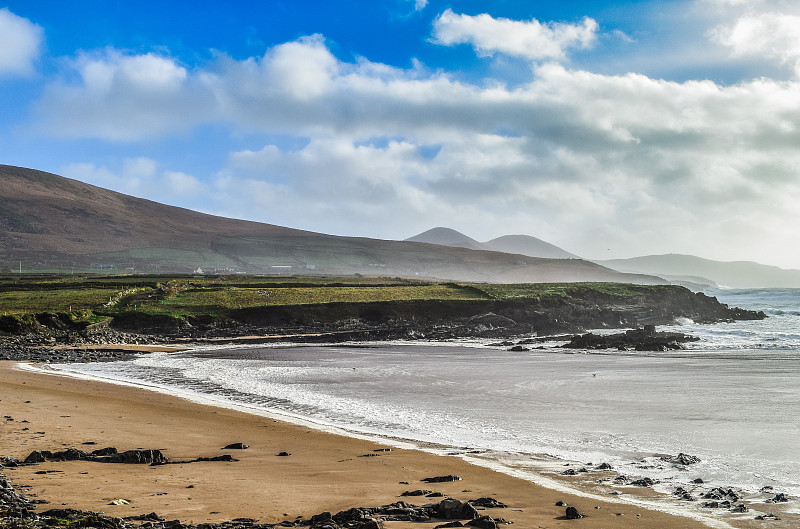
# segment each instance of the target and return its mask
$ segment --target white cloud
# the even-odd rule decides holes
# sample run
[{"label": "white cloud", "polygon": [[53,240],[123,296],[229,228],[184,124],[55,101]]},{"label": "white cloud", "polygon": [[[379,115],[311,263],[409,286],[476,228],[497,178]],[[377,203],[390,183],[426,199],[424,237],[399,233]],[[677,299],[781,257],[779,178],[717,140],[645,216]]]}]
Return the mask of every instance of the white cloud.
[{"label": "white cloud", "polygon": [[428,4],[428,0],[415,0],[415,11],[420,11],[424,9],[427,5]]},{"label": "white cloud", "polygon": [[6,8],[2,8],[0,12],[0,75],[19,75],[26,76],[31,74],[34,70],[34,62],[38,59],[43,40],[43,31],[41,27],[24,18],[17,16]]},{"label": "white cloud", "polygon": [[312,99],[324,93],[330,89],[330,82],[337,74],[339,63],[326,47],[321,36],[315,35],[274,47],[260,63],[264,71],[264,79],[271,90],[276,90],[286,96],[302,100]]},{"label": "white cloud", "polygon": [[495,18],[487,14],[472,16],[455,13],[448,8],[434,21],[434,36],[437,43],[445,45],[470,44],[480,53],[488,55],[498,52],[535,60],[548,59],[564,59],[569,48],[588,48],[595,42],[598,28],[597,22],[590,18],[584,18],[580,24],[556,23],[542,23],[535,19],[528,21],[518,21],[501,18]]},{"label": "white cloud", "polygon": [[405,70],[363,60],[352,63],[336,60],[320,37],[310,37],[275,47],[262,57],[243,60],[221,57],[205,67],[189,70],[168,57],[150,55],[130,56],[111,50],[75,61],[79,83],[59,82],[49,88],[42,103],[49,120],[43,124],[74,136],[107,139],[147,139],[202,124],[223,124],[233,130],[307,138],[306,147],[288,151],[275,145],[235,152],[213,182],[205,184],[188,175],[163,170],[152,160],[133,158],[116,170],[89,165],[67,167],[64,174],[156,200],[175,192],[186,196],[184,207],[203,201],[205,211],[326,232],[402,238],[436,225],[450,225],[484,240],[510,232],[529,233],[590,257],[606,257],[609,246],[620,256],[645,253],[686,252],[721,259],[753,258],[800,267],[800,250],[786,245],[800,221],[800,155],[796,140],[800,125],[800,83],[763,79],[727,86],[708,81],[670,82],[636,74],[603,75],[550,63],[535,66],[533,82],[513,88],[464,83],[418,66]]},{"label": "white cloud", "polygon": [[79,83],[63,80],[49,84],[37,106],[41,128],[56,136],[67,137],[98,137],[114,141],[126,141],[161,135],[177,130],[187,130],[208,118],[207,111],[216,107],[212,92],[202,85],[202,75],[191,76],[189,71],[171,58],[153,54],[127,55],[110,48],[98,53],[82,54],[68,63],[78,75]]},{"label": "white cloud", "polygon": [[788,65],[794,68],[796,77],[800,78],[800,15],[775,12],[749,13],[740,17],[731,25],[722,25],[713,30],[712,37],[718,42],[729,47],[735,56],[745,57],[749,56],[775,60],[784,65]]}]

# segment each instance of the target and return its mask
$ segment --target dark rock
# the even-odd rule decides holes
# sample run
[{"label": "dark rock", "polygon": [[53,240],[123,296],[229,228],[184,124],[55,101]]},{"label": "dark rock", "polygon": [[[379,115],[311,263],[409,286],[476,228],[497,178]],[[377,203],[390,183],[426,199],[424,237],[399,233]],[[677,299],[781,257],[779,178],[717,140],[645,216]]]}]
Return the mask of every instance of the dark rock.
[{"label": "dark rock", "polygon": [[107,448],[98,449],[91,452],[90,455],[95,456],[106,456],[113,455],[119,453],[115,447],[105,447]]},{"label": "dark rock", "polygon": [[165,519],[161,517],[154,512],[150,512],[152,513],[125,517],[125,520],[143,521],[158,522],[163,522]]},{"label": "dark rock", "polygon": [[776,521],[781,519],[775,515],[772,513],[767,513],[769,514],[759,515],[755,517],[755,520],[769,520]]},{"label": "dark rock", "polygon": [[459,476],[455,475],[448,475],[444,476],[440,476],[425,478],[420,481],[431,483],[439,483],[446,482],[459,481],[463,479]]},{"label": "dark rock", "polygon": [[338,524],[343,525],[347,524],[351,522],[360,521],[365,519],[370,513],[369,509],[352,508],[345,511],[341,511],[332,517]]},{"label": "dark rock", "polygon": [[643,487],[651,487],[658,482],[648,477],[644,477],[630,482],[630,485],[638,486]]},{"label": "dark rock", "polygon": [[497,529],[497,525],[491,516],[482,516],[467,522],[466,526],[476,527],[480,529]]},{"label": "dark rock", "polygon": [[692,483],[697,484],[703,484],[704,482],[704,480],[700,478],[695,478],[697,479],[692,480]]},{"label": "dark rock", "polygon": [[707,499],[722,500],[729,500],[735,502],[739,500],[740,498],[738,494],[730,488],[726,489],[718,487],[712,489],[704,494],[703,498]]},{"label": "dark rock", "polygon": [[698,457],[682,453],[680,453],[676,456],[662,456],[660,460],[668,462],[675,465],[681,465],[686,466],[698,463],[701,461]]},{"label": "dark rock", "polygon": [[21,462],[17,459],[13,457],[7,456],[8,457],[4,457],[0,458],[0,465],[8,467],[15,467],[19,466]]},{"label": "dark rock", "polygon": [[284,451],[279,453],[278,452],[277,456],[285,457],[290,456],[290,453]]},{"label": "dark rock", "polygon": [[605,462],[603,463],[602,463],[596,467],[596,470],[612,470],[613,468],[611,465]]},{"label": "dark rock", "polygon": [[437,497],[444,497],[444,494],[440,492],[433,492],[431,493],[426,495],[426,497],[432,498]]},{"label": "dark rock", "polygon": [[246,449],[250,447],[244,443],[238,442],[237,443],[233,443],[228,445],[221,449]]},{"label": "dark rock", "polygon": [[571,507],[567,507],[565,514],[565,518],[569,520],[585,518],[585,515],[582,515],[575,507],[569,506]]},{"label": "dark rock", "polygon": [[158,465],[167,463],[167,459],[160,450],[130,450],[96,458],[96,461],[108,463],[137,464],[154,464]]},{"label": "dark rock", "polygon": [[436,529],[443,529],[461,527],[465,527],[463,523],[459,521],[453,521],[443,524],[437,525],[433,528]]},{"label": "dark rock", "polygon": [[611,348],[624,350],[633,349],[640,351],[658,351],[684,349],[683,342],[696,341],[700,338],[680,333],[666,332],[656,332],[651,325],[644,328],[629,330],[622,333],[603,335],[597,335],[590,332],[582,335],[576,335],[571,338],[570,342],[564,345],[565,348],[582,349],[607,349]]},{"label": "dark rock", "polygon": [[70,448],[59,452],[53,452],[47,459],[61,461],[84,460],[88,458],[89,454],[87,452],[77,449]]},{"label": "dark rock", "polygon": [[561,471],[561,475],[569,476],[573,476],[578,475],[578,471],[574,469],[569,469],[562,472]]},{"label": "dark rock", "polygon": [[687,501],[696,501],[694,497],[686,490],[681,487],[677,487],[675,491],[673,492],[673,496],[679,497],[681,499]]},{"label": "dark rock", "polygon": [[419,490],[410,491],[406,491],[401,494],[401,496],[423,496],[428,495],[433,493],[435,491],[418,489]]},{"label": "dark rock", "polygon": [[766,499],[766,503],[779,503],[788,502],[789,500],[786,494],[784,493],[777,493],[774,497],[767,500]]},{"label": "dark rock", "polygon": [[26,464],[30,464],[39,463],[45,462],[47,457],[52,456],[52,453],[48,451],[43,451],[35,450],[28,455],[23,462]]},{"label": "dark rock", "polygon": [[513,352],[522,352],[529,351],[529,349],[521,345],[514,345],[508,349],[508,351]]},{"label": "dark rock", "polygon": [[565,507],[568,505],[566,502],[562,501],[557,501],[554,506]]},{"label": "dark rock", "polygon": [[314,529],[339,529],[339,525],[334,521],[330,512],[323,512],[323,513],[312,516],[310,522],[310,527]]},{"label": "dark rock", "polygon": [[474,506],[488,508],[506,508],[507,506],[501,502],[494,498],[488,497],[482,497],[468,502]]},{"label": "dark rock", "polygon": [[68,519],[76,517],[84,514],[84,512],[77,509],[67,508],[56,508],[54,509],[50,509],[40,513],[41,518],[42,517],[64,519]]},{"label": "dark rock", "polygon": [[451,498],[446,498],[438,503],[436,506],[436,517],[444,519],[474,519],[478,517],[478,512],[473,506],[466,502]]},{"label": "dark rock", "polygon": [[738,513],[744,513],[749,512],[749,511],[748,507],[744,504],[740,504],[731,508],[731,512]]}]

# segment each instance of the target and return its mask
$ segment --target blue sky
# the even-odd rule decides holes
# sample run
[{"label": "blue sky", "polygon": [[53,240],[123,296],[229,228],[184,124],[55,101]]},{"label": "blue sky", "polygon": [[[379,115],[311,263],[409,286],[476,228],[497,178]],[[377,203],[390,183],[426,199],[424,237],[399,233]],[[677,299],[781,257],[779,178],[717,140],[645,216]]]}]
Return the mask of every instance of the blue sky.
[{"label": "blue sky", "polygon": [[0,162],[45,170],[129,194],[211,213],[342,235],[402,239],[435,226],[449,226],[482,241],[506,234],[530,234],[589,258],[615,258],[658,253],[689,253],[719,260],[746,259],[800,269],[800,134],[800,8],[785,0],[699,0],[607,2],[379,0],[367,1],[112,2],[15,1],[0,3]]}]

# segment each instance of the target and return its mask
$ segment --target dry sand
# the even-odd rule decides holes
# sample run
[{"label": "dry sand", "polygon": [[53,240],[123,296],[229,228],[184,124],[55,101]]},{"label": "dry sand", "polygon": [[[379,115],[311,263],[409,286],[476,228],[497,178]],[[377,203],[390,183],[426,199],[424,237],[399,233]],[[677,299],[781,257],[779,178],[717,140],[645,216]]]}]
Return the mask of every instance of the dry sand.
[{"label": "dry sand", "polygon": [[[266,524],[356,507],[384,505],[402,499],[419,505],[436,499],[398,497],[406,490],[431,489],[462,500],[491,496],[509,505],[508,509],[487,509],[483,513],[513,521],[516,528],[705,528],[700,522],[619,503],[607,503],[550,490],[520,479],[469,464],[457,458],[438,456],[415,450],[394,449],[390,452],[373,452],[383,446],[236,411],[197,404],[179,398],[145,390],[18,369],[13,362],[0,362],[0,414],[14,419],[0,419],[0,455],[24,459],[32,450],[58,450],[68,447],[89,450],[109,446],[120,449],[161,449],[169,459],[232,454],[239,462],[208,462],[159,466],[107,464],[82,461],[51,462],[5,470],[7,477],[30,495],[50,502],[49,507],[66,506],[120,516],[155,512],[169,519],[195,523],[212,522],[248,516]],[[562,500],[589,516],[581,520],[560,520],[566,509],[554,505]],[[433,485],[420,482],[424,477],[459,474],[463,481]],[[443,521],[427,523],[388,522],[386,528],[431,528]],[[221,446],[243,441],[250,449],[222,451]],[[130,501],[130,505],[108,505],[119,497]],[[283,451],[291,453],[287,458],[276,455]],[[60,471],[46,474],[35,474],[44,470]]]}]

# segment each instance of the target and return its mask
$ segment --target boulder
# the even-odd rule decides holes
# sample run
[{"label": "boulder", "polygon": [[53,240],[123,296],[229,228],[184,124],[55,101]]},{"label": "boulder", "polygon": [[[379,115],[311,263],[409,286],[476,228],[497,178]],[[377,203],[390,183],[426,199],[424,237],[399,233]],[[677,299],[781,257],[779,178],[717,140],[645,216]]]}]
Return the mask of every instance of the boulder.
[{"label": "boulder", "polygon": [[50,451],[43,451],[35,450],[27,456],[23,462],[25,464],[41,463],[46,461],[47,457],[53,456]]},{"label": "boulder", "polygon": [[473,506],[466,502],[451,498],[445,498],[436,505],[435,513],[436,517],[444,519],[474,519],[478,517],[478,512]]},{"label": "boulder", "polygon": [[467,526],[475,527],[479,529],[497,529],[497,525],[491,516],[482,516],[467,522]]},{"label": "boulder", "polygon": [[224,449],[222,450],[229,449],[246,449],[250,447],[244,443],[238,442],[237,443],[233,443],[228,445],[221,449]]},{"label": "boulder", "polygon": [[583,515],[574,507],[571,506],[566,508],[565,517],[565,518],[569,520],[585,518],[585,515]]},{"label": "boulder", "polygon": [[84,451],[72,448],[65,449],[67,450],[53,453],[47,458],[52,460],[67,461],[80,460],[84,460],[88,458],[89,454]]},{"label": "boulder", "polygon": [[109,463],[136,464],[153,464],[157,465],[167,463],[167,459],[160,450],[130,450],[97,458],[97,461]]},{"label": "boulder", "polygon": [[686,466],[698,463],[701,461],[698,457],[682,453],[680,453],[676,456],[662,456],[660,460],[668,462],[675,465],[679,465]]},{"label": "boulder", "polygon": [[414,496],[425,496],[433,493],[434,491],[429,490],[425,490],[417,489],[419,490],[410,491],[406,491],[401,494],[401,496],[405,497]]},{"label": "boulder", "polygon": [[780,503],[787,502],[789,501],[788,496],[784,493],[777,493],[773,498],[766,500],[766,503]]},{"label": "boulder", "polygon": [[113,455],[119,453],[115,447],[105,447],[107,448],[98,449],[91,452],[90,455],[95,456],[106,456]]},{"label": "boulder", "polygon": [[501,502],[494,498],[488,497],[482,497],[468,502],[474,506],[488,508],[506,508],[507,506]]}]

